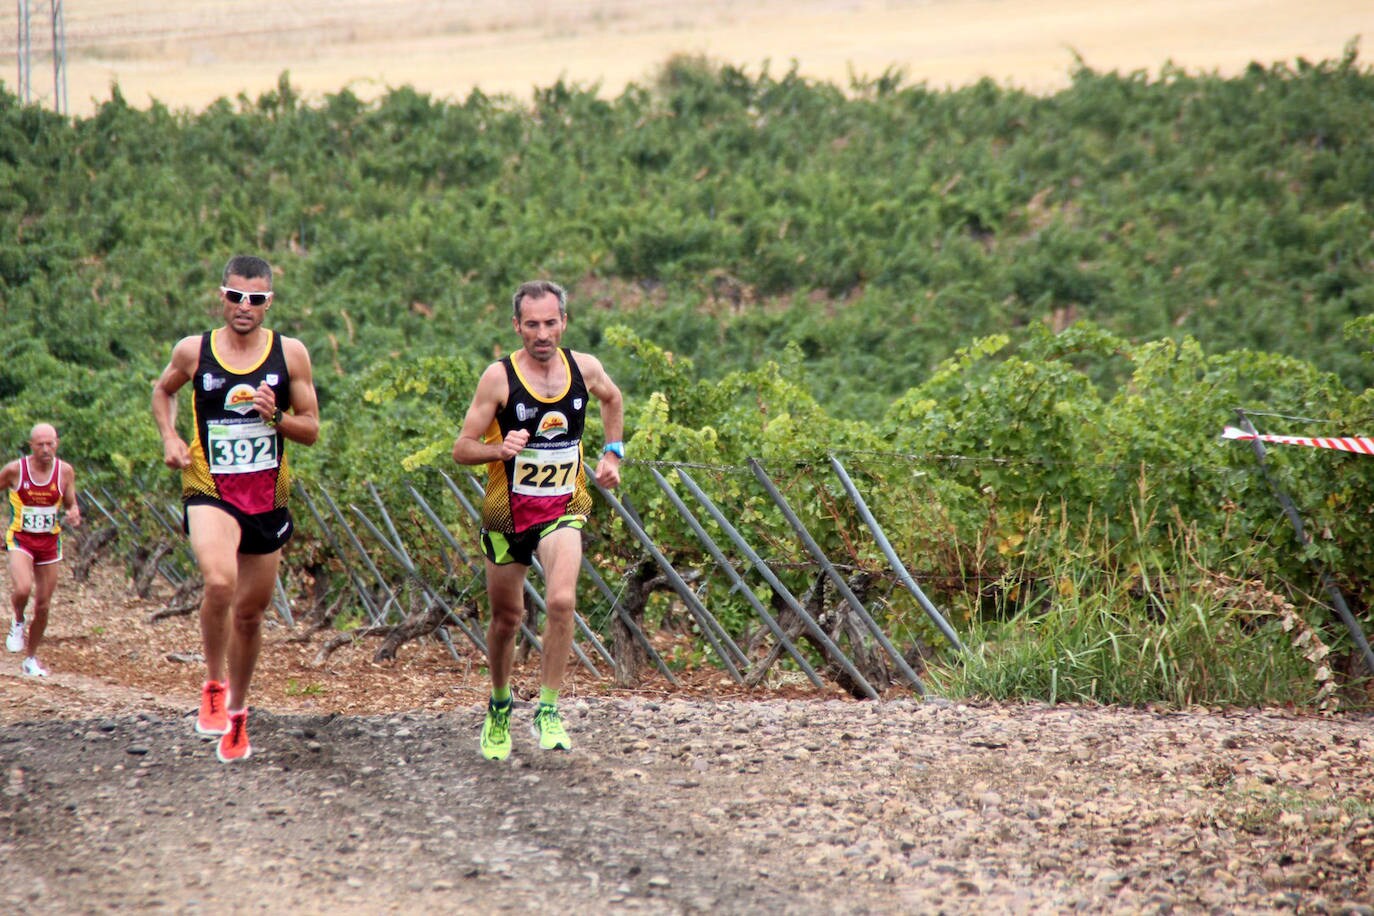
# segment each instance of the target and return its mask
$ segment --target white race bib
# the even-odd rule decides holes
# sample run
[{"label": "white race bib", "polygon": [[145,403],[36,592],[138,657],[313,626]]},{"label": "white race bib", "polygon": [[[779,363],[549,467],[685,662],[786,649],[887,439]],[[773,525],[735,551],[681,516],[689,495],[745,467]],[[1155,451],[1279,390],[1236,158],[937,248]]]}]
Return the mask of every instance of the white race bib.
[{"label": "white race bib", "polygon": [[575,488],[579,459],[579,446],[575,444],[557,449],[524,449],[514,459],[514,478],[511,492],[529,496],[559,496],[571,494]]},{"label": "white race bib", "polygon": [[41,507],[23,506],[21,513],[21,530],[30,533],[50,533],[55,529],[56,525],[58,506]]},{"label": "white race bib", "polygon": [[207,459],[212,474],[235,474],[274,469],[280,464],[277,449],[277,436],[274,430],[260,420],[255,422],[228,425],[212,423],[208,425]]}]

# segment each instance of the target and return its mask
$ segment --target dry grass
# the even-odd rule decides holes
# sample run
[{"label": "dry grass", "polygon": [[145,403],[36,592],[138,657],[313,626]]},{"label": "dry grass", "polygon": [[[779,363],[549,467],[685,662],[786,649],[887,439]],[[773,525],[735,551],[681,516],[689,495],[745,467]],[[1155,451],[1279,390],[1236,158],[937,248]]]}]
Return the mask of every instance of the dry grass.
[{"label": "dry grass", "polygon": [[[775,74],[796,63],[811,78],[847,85],[851,75],[877,76],[892,66],[935,88],[967,84],[985,76],[1035,91],[1052,91],[1065,85],[1077,54],[1093,69],[1158,72],[1167,61],[1191,70],[1235,72],[1252,62],[1334,59],[1349,40],[1374,31],[1374,7],[1365,0],[1061,0],[706,0],[689,5],[663,0],[517,0],[496,4],[473,0],[308,0],[288,4],[243,0],[87,0],[65,4],[68,54],[67,99],[73,114],[89,114],[117,82],[125,98],[136,107],[155,99],[173,108],[201,109],[216,99],[272,90],[283,71],[310,98],[348,87],[366,99],[403,84],[440,97],[464,98],[473,88],[523,99],[561,78],[617,93],[629,82],[645,82],[674,53],[701,54],[757,71],[767,64]],[[33,3],[31,89],[36,100],[51,105],[54,94],[47,4]],[[10,89],[16,88],[16,5],[0,4],[0,66]]]}]

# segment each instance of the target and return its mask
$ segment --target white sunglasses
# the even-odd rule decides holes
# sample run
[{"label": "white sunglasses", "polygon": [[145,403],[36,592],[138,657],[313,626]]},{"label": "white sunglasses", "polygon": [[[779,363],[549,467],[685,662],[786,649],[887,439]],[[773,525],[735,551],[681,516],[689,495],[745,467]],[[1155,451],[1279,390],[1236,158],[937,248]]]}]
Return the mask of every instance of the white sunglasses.
[{"label": "white sunglasses", "polygon": [[273,295],[273,291],[259,292],[247,292],[224,286],[220,286],[220,290],[231,304],[239,304],[246,298],[251,306],[259,307],[268,303]]}]

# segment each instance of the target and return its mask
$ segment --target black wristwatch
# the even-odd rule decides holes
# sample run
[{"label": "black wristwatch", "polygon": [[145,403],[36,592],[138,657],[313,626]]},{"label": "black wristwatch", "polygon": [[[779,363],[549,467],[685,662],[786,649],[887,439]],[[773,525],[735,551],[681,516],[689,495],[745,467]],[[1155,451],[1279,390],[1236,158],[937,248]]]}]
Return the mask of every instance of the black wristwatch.
[{"label": "black wristwatch", "polygon": [[272,427],[276,427],[281,421],[283,417],[283,412],[280,408],[276,408],[270,418],[265,422]]}]

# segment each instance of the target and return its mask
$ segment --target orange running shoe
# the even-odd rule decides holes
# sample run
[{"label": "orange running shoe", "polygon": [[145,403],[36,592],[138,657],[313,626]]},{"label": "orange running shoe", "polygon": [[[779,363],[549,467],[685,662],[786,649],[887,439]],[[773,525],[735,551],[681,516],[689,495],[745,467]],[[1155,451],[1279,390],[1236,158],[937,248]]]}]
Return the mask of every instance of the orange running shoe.
[{"label": "orange running shoe", "polygon": [[228,730],[220,739],[217,748],[217,757],[221,762],[228,763],[247,759],[252,753],[252,748],[246,731],[247,709],[241,711],[227,712]]},{"label": "orange running shoe", "polygon": [[200,708],[194,729],[198,734],[211,737],[224,735],[229,729],[226,711],[226,700],[227,686],[224,682],[208,681],[203,684]]}]

